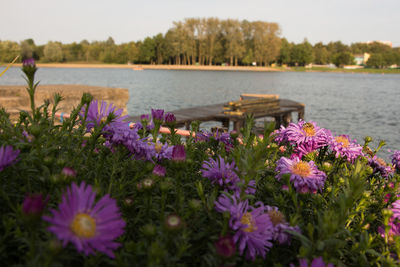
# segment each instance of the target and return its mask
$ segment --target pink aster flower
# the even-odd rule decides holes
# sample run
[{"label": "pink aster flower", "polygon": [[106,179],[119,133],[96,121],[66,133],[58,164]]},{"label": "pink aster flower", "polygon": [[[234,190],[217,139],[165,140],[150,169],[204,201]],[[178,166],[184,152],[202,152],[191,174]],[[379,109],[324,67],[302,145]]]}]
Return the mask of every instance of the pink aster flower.
[{"label": "pink aster flower", "polygon": [[6,167],[15,163],[20,152],[19,150],[13,150],[13,147],[9,145],[5,145],[7,146],[1,146],[0,149],[0,171],[1,171]]},{"label": "pink aster flower", "polygon": [[348,135],[341,135],[334,137],[335,136],[330,136],[328,140],[328,143],[331,150],[335,153],[335,157],[337,158],[342,157],[347,159],[348,161],[353,162],[358,156],[362,156],[363,155],[362,150],[362,146],[361,146],[354,141],[351,141]]},{"label": "pink aster flower", "polygon": [[274,241],[276,241],[280,244],[289,244],[291,240],[291,235],[288,231],[295,231],[300,233],[300,228],[297,226],[290,226],[288,222],[285,219],[285,218],[284,214],[279,211],[277,207],[267,206],[265,206],[265,210],[270,218],[271,221],[273,225],[273,237]]},{"label": "pink aster flower", "polygon": [[66,176],[67,177],[76,177],[77,173],[76,170],[70,167],[64,167],[62,170],[62,174]]},{"label": "pink aster flower", "polygon": [[285,157],[281,157],[278,161],[276,171],[280,173],[275,177],[280,180],[283,174],[290,174],[290,180],[293,184],[297,191],[302,193],[309,192],[314,192],[320,190],[324,187],[324,183],[326,179],[326,174],[318,169],[312,160],[309,162],[303,161],[297,158],[289,159]]},{"label": "pink aster flower", "polygon": [[396,219],[400,220],[400,199],[396,200],[396,201],[392,203],[392,207],[391,209],[393,213],[392,217],[395,219]]},{"label": "pink aster flower", "polygon": [[240,255],[246,254],[246,258],[254,260],[257,255],[261,255],[264,259],[267,251],[272,247],[271,241],[273,238],[273,225],[268,215],[264,211],[264,207],[262,203],[256,208],[248,205],[248,200],[242,201],[238,201],[234,196],[232,199],[225,195],[221,195],[215,203],[215,209],[219,212],[229,212],[230,216],[230,220],[229,223],[230,227],[235,233],[233,240],[238,246]]},{"label": "pink aster flower", "polygon": [[[394,241],[393,237],[396,236],[400,236],[400,223],[392,217],[389,221],[388,226],[390,227],[388,233],[387,239],[390,243]],[[385,238],[386,234],[385,232],[385,228],[382,224],[382,226],[378,227],[378,233],[382,236],[380,237]]]},{"label": "pink aster flower", "polygon": [[288,127],[284,129],[284,136],[290,143],[299,145],[304,143],[308,144],[312,143],[318,147],[326,146],[327,138],[329,135],[329,131],[326,130],[317,126],[315,122],[309,121],[311,122],[306,122],[301,120],[297,123],[290,123]]},{"label": "pink aster flower", "polygon": [[56,235],[58,239],[62,240],[64,248],[70,242],[74,244],[77,250],[86,254],[95,254],[95,250],[102,252],[113,258],[114,256],[114,250],[121,245],[113,240],[124,233],[125,222],[121,219],[121,215],[115,200],[110,198],[108,194],[102,197],[96,204],[94,203],[96,195],[91,186],[82,182],[79,187],[75,183],[63,194],[61,202],[58,207],[58,210],[52,209],[51,211],[53,216],[43,216],[43,219],[51,224],[47,229]]}]

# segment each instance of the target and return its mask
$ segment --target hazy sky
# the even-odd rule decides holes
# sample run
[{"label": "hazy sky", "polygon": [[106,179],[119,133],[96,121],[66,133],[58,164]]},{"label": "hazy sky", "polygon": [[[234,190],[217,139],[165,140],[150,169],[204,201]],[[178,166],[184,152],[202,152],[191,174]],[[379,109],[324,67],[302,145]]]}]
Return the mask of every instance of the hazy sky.
[{"label": "hazy sky", "polygon": [[259,20],[270,22],[277,22],[281,28],[281,36],[296,43],[302,42],[305,37],[313,44],[320,41],[326,43],[340,40],[347,44],[372,40],[391,40],[394,46],[400,46],[400,0],[243,0],[116,0],[0,0],[0,40],[8,40],[19,41],[29,38],[33,38],[36,44],[44,44],[50,41],[60,41],[64,43],[79,42],[84,39],[89,41],[100,40],[105,40],[110,36],[118,43],[142,40],[146,37],[166,32],[172,25],[174,21],[181,21],[185,18],[194,17],[217,17],[221,19],[229,18],[252,21]]}]

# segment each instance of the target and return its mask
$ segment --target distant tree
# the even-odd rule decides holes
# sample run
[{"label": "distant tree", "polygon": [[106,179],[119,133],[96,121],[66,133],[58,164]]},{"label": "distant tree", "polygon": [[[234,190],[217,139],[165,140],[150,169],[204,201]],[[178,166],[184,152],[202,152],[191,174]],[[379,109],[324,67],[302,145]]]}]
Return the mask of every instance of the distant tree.
[{"label": "distant tree", "polygon": [[325,46],[320,42],[320,43],[315,44],[313,48],[314,59],[314,63],[319,64],[325,64],[329,63],[329,53]]},{"label": "distant tree", "polygon": [[241,31],[240,22],[236,20],[229,19],[221,22],[221,27],[224,41],[225,55],[225,59],[229,59],[230,65],[238,65],[238,59],[242,57],[245,51],[244,40],[243,32]]},{"label": "distant tree", "polygon": [[306,40],[304,40],[303,43],[294,45],[291,50],[290,57],[292,66],[293,65],[297,65],[304,66],[308,64],[313,62],[313,50],[311,44]]},{"label": "distant tree", "polygon": [[165,41],[163,36],[160,32],[159,34],[153,37],[154,46],[155,52],[156,63],[158,64],[162,64],[164,59],[165,49]]},{"label": "distant tree", "polygon": [[371,55],[366,64],[369,67],[379,68],[383,68],[384,64],[384,59],[381,53],[376,53]]},{"label": "distant tree", "polygon": [[345,65],[354,65],[354,57],[350,52],[346,51],[344,52],[340,52],[335,54],[333,58],[333,62],[337,67],[341,67]]},{"label": "distant tree", "polygon": [[280,44],[281,40],[278,36],[280,33],[279,25],[276,23],[271,23],[260,21],[252,22],[252,26],[254,30],[253,37],[254,51],[254,55],[255,59],[259,65],[267,65],[274,61],[276,61],[279,55],[280,49]]},{"label": "distant tree", "polygon": [[20,43],[20,50],[21,60],[23,60],[29,58],[33,58],[34,51],[34,47],[28,42],[25,40]]},{"label": "distant tree", "polygon": [[253,64],[251,63],[254,62],[253,50],[252,49],[248,49],[250,50],[247,50],[247,52],[242,61],[242,63],[246,64],[247,65]]},{"label": "distant tree", "polygon": [[153,39],[149,37],[148,37],[142,42],[144,43],[139,44],[139,55],[138,55],[140,63],[148,63],[152,64],[155,63],[156,58],[155,49],[155,43]]},{"label": "distant tree", "polygon": [[281,64],[289,64],[290,62],[290,53],[291,47],[292,45],[285,39],[287,38],[282,38],[281,41],[281,46],[279,55],[278,59],[278,63]]},{"label": "distant tree", "polygon": [[57,42],[53,42],[51,41],[47,43],[47,44],[44,48],[44,57],[46,61],[53,62],[61,62],[63,59],[62,47],[61,43]]},{"label": "distant tree", "polygon": [[207,18],[205,22],[205,29],[206,37],[205,35],[206,45],[206,59],[208,63],[208,65],[212,65],[213,64],[213,60],[216,55],[216,51],[218,50],[218,45],[222,45],[220,44],[218,39],[220,36],[220,22],[218,18]]},{"label": "distant tree", "polygon": [[0,62],[4,62],[8,63],[12,62],[12,60],[19,55],[20,55],[20,47],[17,42],[7,41],[0,41]]}]

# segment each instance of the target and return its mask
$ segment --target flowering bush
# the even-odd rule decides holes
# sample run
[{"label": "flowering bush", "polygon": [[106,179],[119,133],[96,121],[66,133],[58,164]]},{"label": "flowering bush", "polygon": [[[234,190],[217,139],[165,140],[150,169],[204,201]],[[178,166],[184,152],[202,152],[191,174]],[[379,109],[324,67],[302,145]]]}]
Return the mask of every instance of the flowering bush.
[{"label": "flowering bush", "polygon": [[[398,197],[400,152],[396,151],[392,157],[392,163],[387,163],[375,155],[383,144],[373,151],[369,146],[370,137],[361,145],[346,135],[336,135],[312,122],[300,121],[274,131],[274,125],[267,125],[261,137],[252,132],[253,122],[250,118],[240,133],[228,133],[200,131],[194,123],[190,135],[184,138],[176,134],[174,115],[160,110],[152,110],[152,115],[143,115],[141,121],[132,127],[120,111],[111,104],[93,100],[91,96],[85,94],[70,116],[59,125],[55,115],[61,96],[57,95],[38,108],[31,102],[31,112],[21,112],[18,122],[12,123],[5,109],[0,110],[0,194],[1,224],[0,261],[6,265],[63,266],[254,266],[340,266],[397,265],[400,253],[400,201]],[[33,100],[35,63],[28,62],[23,67],[27,76],[29,97]],[[171,134],[162,134],[158,131],[163,124],[170,128]]]}]

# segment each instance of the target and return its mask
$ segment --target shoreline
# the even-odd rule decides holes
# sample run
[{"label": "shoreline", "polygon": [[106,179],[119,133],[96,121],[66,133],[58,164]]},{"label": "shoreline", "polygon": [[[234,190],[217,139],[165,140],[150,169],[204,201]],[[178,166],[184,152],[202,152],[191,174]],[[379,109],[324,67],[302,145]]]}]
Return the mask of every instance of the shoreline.
[{"label": "shoreline", "polygon": [[[272,67],[250,66],[226,66],[214,65],[210,66],[202,65],[161,65],[139,64],[115,64],[93,63],[38,63],[36,67],[43,68],[72,68],[113,69],[131,69],[135,71],[146,70],[181,70],[204,71],[224,71],[267,72],[323,72],[361,74],[400,74],[400,69],[346,69],[340,68],[334,69],[315,67],[311,68],[299,67]],[[13,67],[22,67],[21,63],[13,64]]]}]

